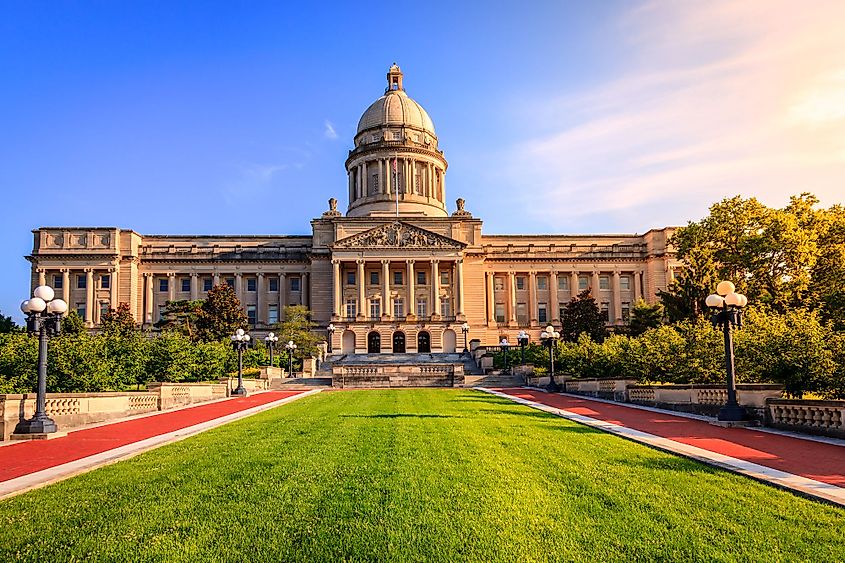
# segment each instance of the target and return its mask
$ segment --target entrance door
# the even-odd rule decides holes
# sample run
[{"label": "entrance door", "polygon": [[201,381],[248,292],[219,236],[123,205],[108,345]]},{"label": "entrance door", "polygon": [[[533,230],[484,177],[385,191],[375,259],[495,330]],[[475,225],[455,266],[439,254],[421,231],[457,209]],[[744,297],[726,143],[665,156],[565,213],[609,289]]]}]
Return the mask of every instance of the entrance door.
[{"label": "entrance door", "polygon": [[406,349],[406,338],[403,332],[398,331],[393,334],[393,353],[405,353]]},{"label": "entrance door", "polygon": [[380,347],[381,349],[380,340],[380,333],[374,331],[369,333],[367,338],[368,348],[368,353],[380,353]]},{"label": "entrance door", "polygon": [[430,340],[430,334],[424,331],[418,332],[418,339],[417,348],[419,353],[431,353]]}]

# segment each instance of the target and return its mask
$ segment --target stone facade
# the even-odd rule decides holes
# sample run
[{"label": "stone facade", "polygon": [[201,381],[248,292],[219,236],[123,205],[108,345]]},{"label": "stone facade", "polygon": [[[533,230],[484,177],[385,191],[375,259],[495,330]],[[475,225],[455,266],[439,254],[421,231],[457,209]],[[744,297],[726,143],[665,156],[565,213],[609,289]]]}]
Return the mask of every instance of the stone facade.
[{"label": "stone facade", "polygon": [[451,352],[464,348],[461,324],[469,324],[467,339],[493,345],[506,336],[512,343],[522,329],[535,341],[546,324],[559,324],[560,310],[578,292],[589,287],[607,315],[609,325],[623,325],[636,298],[655,302],[657,289],[665,289],[679,265],[668,242],[673,228],[652,229],[641,235],[483,235],[482,222],[465,209],[461,198],[454,213],[446,212],[445,175],[448,166],[429,115],[404,92],[402,71],[395,65],[390,67],[386,92],[364,112],[347,161],[349,206],[345,215],[337,210],[337,199],[329,199],[329,209],[311,222],[312,236],[151,236],[113,227],[44,227],[34,231],[31,285],[50,284],[73,310],[78,310],[89,327],[96,328],[104,311],[126,301],[139,324],[153,326],[167,300],[201,299],[212,286],[227,282],[234,287],[258,336],[281,320],[285,305],[306,305],[322,331],[331,323],[335,324],[332,347],[335,352]]}]

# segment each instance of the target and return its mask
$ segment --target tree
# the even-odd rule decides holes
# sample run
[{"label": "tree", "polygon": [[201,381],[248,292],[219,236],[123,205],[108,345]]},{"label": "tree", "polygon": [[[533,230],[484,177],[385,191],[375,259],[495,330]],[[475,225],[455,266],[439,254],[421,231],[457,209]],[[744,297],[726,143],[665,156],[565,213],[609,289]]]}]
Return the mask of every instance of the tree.
[{"label": "tree", "polygon": [[631,310],[631,315],[628,329],[632,336],[637,336],[652,328],[656,328],[662,325],[665,313],[664,305],[657,303],[651,305],[647,303],[642,299],[638,299],[634,304]]},{"label": "tree", "polygon": [[603,341],[606,336],[605,320],[596,302],[588,288],[566,304],[561,320],[562,327],[561,335],[564,340],[571,342],[577,341],[582,332],[597,342]]},{"label": "tree", "polygon": [[76,311],[70,310],[61,321],[61,333],[64,335],[77,335],[85,332],[85,324],[83,320]]},{"label": "tree", "polygon": [[11,316],[5,316],[0,313],[0,334],[2,334],[22,331],[22,327],[18,327]]},{"label": "tree", "polygon": [[276,333],[280,339],[278,344],[283,349],[284,344],[291,340],[297,345],[296,354],[299,358],[312,357],[318,355],[318,344],[323,341],[322,337],[313,332],[315,325],[311,320],[308,308],[304,306],[299,305],[295,306],[287,306],[284,310],[285,320],[274,327]]},{"label": "tree", "polygon": [[706,230],[700,225],[692,223],[686,227],[678,230],[672,238],[670,242],[678,248],[678,257],[684,259],[684,267],[679,271],[675,280],[670,283],[666,291],[659,290],[658,295],[670,320],[674,322],[686,319],[693,319],[701,315],[707,309],[704,302],[719,280],[713,250],[708,242]]},{"label": "tree", "polygon": [[176,300],[167,302],[163,310],[159,321],[154,326],[162,330],[173,330],[181,332],[187,336],[192,340],[196,340],[199,336],[199,332],[197,326],[199,317],[205,300]]},{"label": "tree", "polygon": [[128,303],[121,302],[116,309],[109,309],[103,316],[101,320],[100,329],[103,334],[125,337],[130,335],[137,330],[136,324]]},{"label": "tree", "polygon": [[827,210],[822,210],[816,213],[812,224],[816,231],[818,252],[817,258],[811,274],[812,281],[810,298],[815,306],[819,308],[823,319],[831,321],[835,329],[841,331],[845,330],[845,269],[845,207],[837,205]]},{"label": "tree", "polygon": [[206,298],[197,312],[196,325],[198,338],[203,341],[219,341],[226,340],[239,328],[248,329],[248,320],[233,288],[225,284],[213,287],[208,293]]}]

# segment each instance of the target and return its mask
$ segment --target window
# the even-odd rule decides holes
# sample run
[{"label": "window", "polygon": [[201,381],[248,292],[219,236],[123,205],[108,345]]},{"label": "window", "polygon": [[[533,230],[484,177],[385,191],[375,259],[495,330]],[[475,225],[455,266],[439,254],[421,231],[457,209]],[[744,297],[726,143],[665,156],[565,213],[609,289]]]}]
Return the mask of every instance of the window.
[{"label": "window", "polygon": [[268,308],[268,324],[273,325],[277,324],[279,321],[279,312],[278,305],[270,305]]},{"label": "window", "polygon": [[370,300],[370,318],[379,318],[381,315],[381,303],[380,299],[376,298]]},{"label": "window", "polygon": [[370,176],[370,180],[368,188],[368,192],[370,195],[379,194],[379,174],[373,174]]},{"label": "window", "polygon": [[379,272],[377,271],[371,271],[370,274],[370,285],[376,286],[379,285]]},{"label": "window", "polygon": [[249,277],[251,278],[247,278],[247,291],[250,292],[256,292],[257,288],[257,279],[255,278]]},{"label": "window", "polygon": [[80,289],[86,289],[87,285],[87,280],[85,275],[77,275],[77,288]]},{"label": "window", "polygon": [[496,322],[501,323],[505,323],[505,308],[504,303],[495,303],[495,316]]},{"label": "window", "polygon": [[601,316],[604,318],[605,322],[609,323],[610,321],[609,303],[605,302],[603,302],[600,306]]},{"label": "window", "polygon": [[161,321],[162,320],[164,316],[165,306],[163,305],[159,305],[157,315],[157,321]]},{"label": "window", "polygon": [[602,276],[599,276],[599,289],[604,290],[606,290],[610,289],[610,283],[609,276],[604,275],[600,275]]},{"label": "window", "polygon": [[86,311],[84,303],[76,303],[76,307],[75,307],[77,314],[81,319],[85,319],[85,311]]},{"label": "window", "polygon": [[290,290],[293,292],[297,292],[301,291],[301,278],[297,277],[293,277],[290,281]]},{"label": "window", "polygon": [[578,289],[580,290],[584,290],[589,288],[589,280],[588,276],[579,276],[578,279]]},{"label": "window", "polygon": [[247,313],[248,323],[253,326],[257,325],[256,324],[256,305],[247,305]]},{"label": "window", "polygon": [[184,292],[190,292],[191,290],[191,279],[189,278],[182,278],[181,281],[181,291]]},{"label": "window", "polygon": [[629,322],[630,318],[630,303],[627,302],[623,302],[621,306],[621,313],[622,319],[625,323]]},{"label": "window", "polygon": [[378,142],[380,140],[380,136],[378,135],[373,135],[372,138],[372,142]]},{"label": "window", "polygon": [[525,277],[523,276],[516,276],[516,289],[519,290],[524,290],[525,288]]},{"label": "window", "polygon": [[504,289],[504,279],[501,277],[495,277],[494,280],[494,290],[499,291],[505,290]]},{"label": "window", "polygon": [[569,277],[563,275],[559,275],[557,279],[558,290],[570,290]]},{"label": "window", "polygon": [[205,277],[207,278],[203,278],[203,292],[207,292],[211,290],[213,286],[213,279],[209,277]]},{"label": "window", "polygon": [[443,298],[441,301],[441,311],[440,313],[442,317],[451,317],[451,304],[449,298]]},{"label": "window", "polygon": [[397,286],[399,286],[403,285],[403,272],[401,271],[394,271],[393,274],[393,284]]},{"label": "window", "polygon": [[405,317],[404,306],[404,299],[400,298],[396,298],[393,303],[393,314],[396,319]]},{"label": "window", "polygon": [[547,315],[547,305],[544,303],[540,303],[538,306],[538,323],[544,323],[548,322]]},{"label": "window", "polygon": [[566,310],[566,307],[564,306],[560,306],[559,309],[559,318],[562,319],[566,316],[564,314]]},{"label": "window", "polygon": [[268,281],[269,289],[270,292],[278,292],[279,288],[279,278],[275,277],[271,277]]},{"label": "window", "polygon": [[56,289],[62,289],[63,287],[63,276],[61,275],[54,275],[53,278],[53,288]]},{"label": "window", "polygon": [[630,285],[631,278],[628,276],[623,276],[625,275],[621,276],[620,277],[620,289],[623,290],[630,290]]},{"label": "window", "polygon": [[168,292],[169,290],[169,279],[165,277],[159,279],[159,291],[162,292]]},{"label": "window", "polygon": [[545,276],[539,276],[536,278],[537,288],[540,290],[546,290],[548,287],[548,278]]},{"label": "window", "polygon": [[101,275],[100,278],[100,285],[101,289],[109,289],[110,287],[110,275]]},{"label": "window", "polygon": [[417,298],[417,315],[419,318],[423,318],[427,317],[427,300],[424,298]]},{"label": "window", "polygon": [[526,303],[517,303],[516,311],[517,315],[517,323],[521,326],[528,326],[529,322],[527,311],[527,307]]},{"label": "window", "polygon": [[352,318],[356,317],[357,313],[357,301],[354,299],[347,299],[346,304],[346,318]]},{"label": "window", "polygon": [[350,286],[352,286],[356,285],[356,273],[353,271],[347,271],[346,274],[346,284]]},{"label": "window", "polygon": [[233,277],[229,277],[225,278],[225,284],[230,287],[234,288],[235,284],[235,278]]},{"label": "window", "polygon": [[99,316],[100,322],[102,322],[102,320],[109,310],[110,309],[109,302],[101,302],[99,303],[100,307]]},{"label": "window", "polygon": [[418,271],[417,274],[417,282],[415,282],[419,285],[426,285],[426,272],[422,271]]},{"label": "window", "polygon": [[441,271],[440,274],[440,284],[444,286],[448,286],[449,284],[449,271]]}]

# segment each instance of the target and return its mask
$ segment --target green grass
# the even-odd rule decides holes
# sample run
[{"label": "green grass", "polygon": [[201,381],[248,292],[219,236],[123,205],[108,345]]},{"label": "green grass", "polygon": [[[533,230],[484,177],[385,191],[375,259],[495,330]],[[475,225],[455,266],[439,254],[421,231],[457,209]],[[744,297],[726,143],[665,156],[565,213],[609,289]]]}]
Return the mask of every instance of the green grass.
[{"label": "green grass", "polygon": [[289,404],[49,487],[0,502],[0,561],[459,561],[610,561],[614,560],[709,561],[833,561],[845,558],[845,512],[691,461],[665,454],[480,392],[457,390],[383,390],[324,393]]}]

